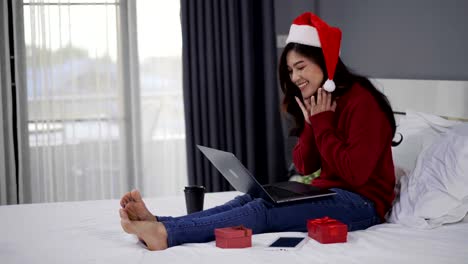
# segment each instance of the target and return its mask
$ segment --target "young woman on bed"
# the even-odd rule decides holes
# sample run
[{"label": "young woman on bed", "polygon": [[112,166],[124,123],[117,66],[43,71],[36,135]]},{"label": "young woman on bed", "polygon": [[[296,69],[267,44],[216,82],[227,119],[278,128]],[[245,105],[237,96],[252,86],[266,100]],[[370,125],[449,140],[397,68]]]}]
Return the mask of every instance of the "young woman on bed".
[{"label": "young woman on bed", "polygon": [[271,204],[263,199],[255,199],[248,195],[239,196],[223,205],[203,211],[180,217],[155,217],[146,207],[139,192],[135,190],[122,196],[120,213],[122,227],[127,232],[136,235],[145,242],[150,250],[160,250],[185,243],[205,242],[214,240],[214,228],[242,225],[253,229],[254,233],[293,231],[306,232],[306,219],[320,218],[326,216],[337,219],[347,224],[350,231],[364,229],[384,221],[384,215],[391,206],[394,196],[395,177],[391,151],[392,141],[395,131],[395,122],[392,109],[386,97],[381,93],[365,78],[351,73],[339,58],[341,31],[337,28],[329,26],[312,13],[304,13],[294,20],[290,30],[287,42],[279,63],[279,78],[284,95],[283,108],[295,119],[295,127],[292,131],[299,139],[293,151],[293,160],[300,174],[309,174],[321,168],[321,175],[311,183],[317,187],[332,188],[338,195],[280,206]]}]

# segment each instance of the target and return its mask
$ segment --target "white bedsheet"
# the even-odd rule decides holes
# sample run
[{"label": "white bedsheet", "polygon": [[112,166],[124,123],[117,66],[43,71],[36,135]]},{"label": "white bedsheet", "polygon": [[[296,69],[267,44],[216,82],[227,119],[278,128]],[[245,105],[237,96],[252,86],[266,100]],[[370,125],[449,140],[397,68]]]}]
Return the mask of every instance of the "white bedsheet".
[{"label": "white bedsheet", "polygon": [[[253,235],[253,247],[246,249],[220,249],[215,247],[214,242],[182,245],[158,252],[149,251],[134,237],[122,232],[118,214],[119,204],[117,200],[95,201],[5,206],[0,206],[0,264],[19,263],[37,263],[41,264],[60,263],[149,263],[153,264],[168,263],[217,263],[229,264],[267,263],[271,264],[280,263],[393,263],[468,263],[468,218],[459,223],[444,226],[431,230],[420,230],[393,224],[382,224],[368,229],[349,233],[347,243],[323,245],[311,239],[299,251],[279,252],[265,251],[264,247],[278,236],[278,233]],[[162,198],[145,199],[149,207],[156,215],[182,215],[185,211],[184,196]],[[235,192],[206,194],[205,208],[221,204],[239,194]],[[307,235],[304,233],[284,233],[298,235]]]}]

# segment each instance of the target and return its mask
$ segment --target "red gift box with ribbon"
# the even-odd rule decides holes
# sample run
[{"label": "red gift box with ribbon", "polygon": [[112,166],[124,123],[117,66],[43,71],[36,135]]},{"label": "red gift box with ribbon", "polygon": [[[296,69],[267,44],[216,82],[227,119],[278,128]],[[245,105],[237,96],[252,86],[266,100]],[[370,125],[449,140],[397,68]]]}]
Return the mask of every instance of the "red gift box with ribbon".
[{"label": "red gift box with ribbon", "polygon": [[252,246],[252,230],[243,226],[236,226],[234,227],[219,228],[215,229],[216,246],[222,248],[244,248]]},{"label": "red gift box with ribbon", "polygon": [[314,219],[308,220],[307,223],[308,235],[312,238],[323,244],[334,243],[342,243],[347,241],[347,236],[348,230],[347,225],[335,219],[327,217],[322,217],[324,218]]}]

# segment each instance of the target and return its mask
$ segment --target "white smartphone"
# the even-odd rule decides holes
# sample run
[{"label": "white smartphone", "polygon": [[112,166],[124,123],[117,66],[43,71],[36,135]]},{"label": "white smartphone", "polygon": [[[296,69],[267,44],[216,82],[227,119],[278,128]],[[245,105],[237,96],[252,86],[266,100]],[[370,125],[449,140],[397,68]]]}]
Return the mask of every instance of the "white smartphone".
[{"label": "white smartphone", "polygon": [[277,239],[267,247],[267,250],[272,250],[285,251],[296,250],[300,248],[306,243],[307,239],[306,237],[280,237]]}]

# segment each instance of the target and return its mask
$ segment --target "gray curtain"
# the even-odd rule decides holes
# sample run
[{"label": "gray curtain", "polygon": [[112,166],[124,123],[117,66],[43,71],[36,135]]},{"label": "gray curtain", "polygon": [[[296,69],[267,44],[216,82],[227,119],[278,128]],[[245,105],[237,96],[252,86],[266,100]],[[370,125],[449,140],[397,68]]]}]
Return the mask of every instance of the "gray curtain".
[{"label": "gray curtain", "polygon": [[233,152],[256,177],[261,184],[270,183],[286,179],[286,170],[281,122],[279,91],[277,81],[277,64],[274,10],[274,1],[266,0],[181,0],[181,13],[183,44],[183,64],[184,98],[189,184],[205,185],[209,191],[221,191],[229,189],[229,184],[203,156],[196,148],[196,144],[212,147],[227,151]]},{"label": "gray curtain", "polygon": [[[25,194],[25,188],[30,186],[23,183],[23,177],[25,173],[21,168],[23,160],[19,158],[19,153],[22,149],[24,136],[20,131],[24,124],[23,122],[24,112],[18,110],[18,105],[24,103],[21,99],[22,94],[20,90],[24,82],[13,79],[13,72],[17,72],[22,65],[18,63],[12,63],[10,56],[13,42],[19,39],[13,39],[9,32],[10,29],[17,30],[17,24],[13,29],[11,22],[15,20],[14,12],[8,12],[8,5],[11,4],[10,10],[14,10],[21,1],[0,1],[0,38],[2,41],[0,43],[0,99],[1,103],[0,112],[0,121],[2,125],[0,132],[0,205],[22,203],[29,202],[29,196]],[[15,51],[14,58],[21,57]]]}]

